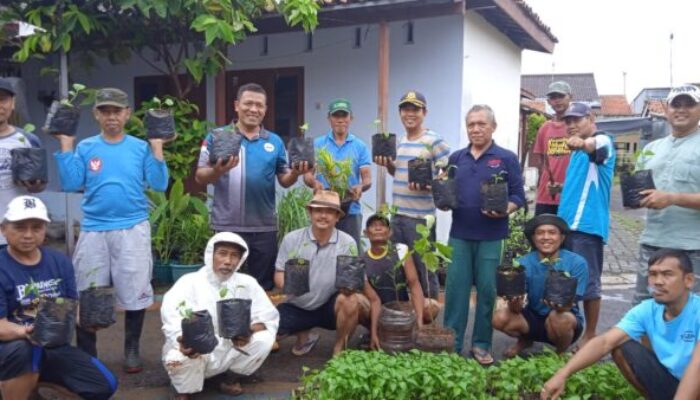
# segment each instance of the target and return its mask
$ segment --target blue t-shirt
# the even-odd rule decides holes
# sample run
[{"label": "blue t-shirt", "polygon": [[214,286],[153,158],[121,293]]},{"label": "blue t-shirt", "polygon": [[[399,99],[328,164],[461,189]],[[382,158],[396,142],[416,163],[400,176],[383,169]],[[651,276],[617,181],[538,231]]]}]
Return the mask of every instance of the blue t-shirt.
[{"label": "blue t-shirt", "polygon": [[[537,251],[532,251],[518,260],[525,269],[528,301],[527,308],[541,316],[547,316],[552,309],[545,305],[543,301],[546,277],[549,267],[541,262]],[[577,278],[576,295],[572,311],[580,325],[584,320],[579,309],[578,304],[585,292],[589,276],[588,271],[587,264],[584,258],[577,254],[564,249],[560,249],[559,254],[559,261],[554,267],[555,269],[568,272],[573,277]]]},{"label": "blue t-shirt", "polygon": [[[214,196],[211,211],[211,227],[217,231],[250,232],[270,232],[278,230],[275,197],[275,189],[276,175],[288,172],[287,156],[283,141],[279,136],[261,127],[260,133],[257,138],[250,140],[236,129],[234,134],[242,135],[239,163],[236,167],[221,176],[214,184]],[[209,148],[213,142],[211,131],[206,137],[201,148],[198,167],[209,167]]]},{"label": "blue t-shirt", "polygon": [[456,181],[458,202],[458,208],[452,211],[453,220],[449,236],[464,240],[501,240],[508,236],[508,218],[492,218],[482,215],[480,187],[482,183],[490,180],[492,176],[507,171],[508,192],[509,200],[521,207],[525,204],[525,195],[520,166],[516,155],[512,152],[493,143],[476,161],[470,152],[471,146],[464,148],[453,153],[449,158],[449,165],[457,166],[450,171]]},{"label": "blue t-shirt", "polygon": [[61,184],[64,191],[73,192],[84,188],[82,207],[84,216],[81,226],[82,231],[105,231],[130,228],[148,219],[149,211],[148,201],[144,191],[148,187],[161,192],[167,189],[169,177],[166,162],[158,160],[154,157],[148,143],[127,134],[119,143],[109,143],[99,134],[81,141],[74,152],[58,152],[54,154],[57,161]]},{"label": "blue t-shirt", "polygon": [[61,297],[78,299],[74,270],[71,261],[64,255],[54,250],[41,247],[41,261],[35,265],[29,266],[18,263],[9,253],[7,249],[0,250],[0,318],[7,318],[10,322],[21,323],[33,323],[33,318],[23,315],[22,309],[28,307],[35,296],[27,293],[28,286],[33,281],[38,289],[39,295],[52,298]]},{"label": "blue t-shirt", "polygon": [[606,134],[602,132],[597,132],[594,136],[596,143],[596,149],[593,153],[589,154],[582,150],[572,152],[563,187],[558,213],[568,224],[571,230],[599,236],[607,243],[609,228],[609,215],[610,195],[616,157],[616,153],[612,139]]},{"label": "blue t-shirt", "polygon": [[633,339],[640,342],[640,336],[644,335],[648,337],[652,348],[657,358],[668,370],[673,376],[680,380],[692,356],[696,344],[700,339],[700,296],[690,292],[688,300],[680,314],[670,321],[665,321],[663,317],[665,306],[652,299],[645,300],[627,312],[617,326]]},{"label": "blue t-shirt", "polygon": [[[361,179],[360,168],[371,166],[370,159],[370,154],[366,145],[358,138],[352,134],[348,134],[346,140],[342,145],[338,146],[331,131],[328,134],[318,137],[314,141],[314,146],[317,151],[324,148],[327,149],[335,160],[340,161],[348,159],[352,159],[352,174],[349,178],[349,186],[352,187],[361,184]],[[361,214],[361,207],[359,202],[353,201],[349,210],[349,215],[354,215]],[[323,176],[317,173],[315,178],[323,184],[324,188],[328,188],[329,185]]]}]

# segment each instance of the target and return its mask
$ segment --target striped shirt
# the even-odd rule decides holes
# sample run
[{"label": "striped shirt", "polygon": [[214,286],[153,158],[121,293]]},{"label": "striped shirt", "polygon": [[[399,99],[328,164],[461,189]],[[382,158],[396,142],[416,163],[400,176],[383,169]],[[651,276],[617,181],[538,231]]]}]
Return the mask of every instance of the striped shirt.
[{"label": "striped shirt", "polygon": [[430,191],[413,191],[408,189],[408,161],[420,157],[433,160],[434,174],[438,172],[438,167],[447,165],[450,148],[443,138],[433,131],[428,130],[416,140],[409,140],[404,134],[397,147],[397,157],[395,163],[395,170],[392,195],[394,205],[398,207],[397,213],[403,215],[415,218],[422,218],[427,214],[435,214],[435,205]]}]

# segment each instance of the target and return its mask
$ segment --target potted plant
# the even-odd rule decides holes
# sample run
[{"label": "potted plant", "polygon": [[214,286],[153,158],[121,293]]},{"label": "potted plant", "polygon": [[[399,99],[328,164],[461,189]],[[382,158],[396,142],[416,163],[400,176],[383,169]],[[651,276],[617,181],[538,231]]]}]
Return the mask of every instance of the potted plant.
[{"label": "potted plant", "polygon": [[175,126],[175,119],[171,109],[175,104],[171,98],[166,98],[162,102],[158,97],[154,97],[151,102],[154,106],[146,110],[144,118],[144,124],[146,128],[147,137],[150,139],[170,139],[175,136],[176,131]]},{"label": "potted plant", "polygon": [[385,131],[382,127],[382,123],[380,119],[376,119],[374,123],[377,132],[372,137],[372,158],[379,157],[386,157],[395,161],[397,152],[396,134]]},{"label": "potted plant", "polygon": [[226,162],[232,157],[238,157],[240,150],[242,138],[242,135],[237,133],[230,124],[222,127],[216,128],[212,131],[212,142],[209,149],[209,161],[213,166],[222,158]]},{"label": "potted plant", "polygon": [[[412,303],[407,301],[401,301],[399,295],[399,291],[405,287],[405,282],[401,283],[397,282],[398,276],[405,276],[403,272],[403,265],[407,258],[411,256],[412,252],[408,251],[403,257],[397,260],[393,267],[389,276],[397,300],[382,305],[381,311],[378,321],[378,337],[382,350],[389,353],[407,352],[415,347],[416,333],[416,323],[417,317]],[[395,252],[394,245],[390,241],[387,245]],[[375,287],[379,285],[379,278],[374,283]]]},{"label": "potted plant", "polygon": [[184,300],[176,307],[182,318],[181,324],[182,336],[182,343],[185,348],[191,349],[198,354],[208,354],[212,352],[218,344],[218,340],[215,334],[211,316],[207,310],[194,311],[186,305]]},{"label": "potted plant", "polygon": [[336,272],[335,287],[338,289],[346,289],[352,291],[360,291],[364,288],[365,276],[365,264],[358,256],[358,250],[356,244],[352,243],[348,249],[350,255],[338,255],[336,261]]},{"label": "potted plant", "polygon": [[436,208],[443,210],[453,210],[457,208],[459,204],[458,202],[456,182],[450,175],[450,170],[457,167],[454,165],[450,165],[440,176],[432,181],[431,188],[433,198]]},{"label": "potted plant", "polygon": [[341,200],[341,209],[347,214],[353,200],[350,191],[349,179],[352,174],[352,159],[346,159],[341,161],[335,160],[328,149],[324,148],[318,151],[316,166],[318,173],[324,177],[329,186],[329,190],[336,192],[339,196]]},{"label": "potted plant", "polygon": [[314,166],[315,153],[314,146],[314,138],[306,137],[305,134],[309,127],[307,122],[298,128],[300,128],[300,135],[290,139],[287,146],[288,150],[290,166],[296,168],[299,163],[303,162],[307,162],[309,169]]},{"label": "potted plant", "polygon": [[[232,298],[226,298],[230,292],[228,288],[222,287],[219,292],[220,299],[217,303],[218,329],[219,336],[229,339],[240,337],[248,337],[251,333],[250,329],[252,300],[239,297],[241,293],[233,293]],[[237,286],[236,290],[243,288],[243,286]]]},{"label": "potted plant", "polygon": [[432,154],[432,146],[427,144],[423,145],[428,152],[427,156],[425,153],[414,159],[408,161],[408,182],[416,184],[422,189],[426,189],[431,183],[433,179],[433,163],[430,154]]},{"label": "potted plant", "polygon": [[508,192],[507,171],[503,170],[501,172],[492,175],[488,181],[482,183],[480,188],[481,198],[481,208],[485,211],[492,211],[504,214],[507,212],[508,206]]},{"label": "potted plant", "polygon": [[576,294],[577,278],[573,277],[566,271],[557,270],[560,261],[559,259],[551,259],[545,258],[540,261],[548,267],[547,276],[545,280],[545,285],[543,298],[553,305],[567,306],[573,303]]},{"label": "potted plant", "polygon": [[[108,327],[116,322],[115,304],[116,300],[113,287],[109,286],[97,286],[93,279],[87,289],[79,292],[79,322],[82,327],[95,329]],[[86,276],[88,278],[97,272],[97,268],[93,268]]]},{"label": "potted plant", "polygon": [[496,283],[498,296],[510,297],[524,295],[526,291],[524,269],[518,261],[518,258],[526,254],[530,251],[530,244],[524,232],[524,225],[527,220],[527,215],[522,209],[509,216],[509,234],[505,241],[503,261],[496,271],[497,275]]},{"label": "potted plant", "polygon": [[635,152],[634,158],[634,162],[630,162],[624,163],[620,168],[620,185],[621,189],[623,206],[629,208],[640,208],[643,197],[639,192],[649,189],[655,189],[655,185],[653,177],[652,170],[645,168],[645,164],[654,153],[650,150],[640,151]]},{"label": "potted plant", "polygon": [[27,316],[33,317],[33,330],[29,337],[30,341],[39,346],[48,348],[59,347],[70,343],[72,339],[74,332],[76,320],[77,302],[73,299],[61,297],[53,298],[40,294],[37,284],[32,278],[25,289],[24,299],[31,301],[21,301],[21,303],[28,303],[28,306],[23,306],[22,313]]},{"label": "potted plant", "polygon": [[297,251],[291,252],[289,259],[285,262],[284,283],[283,293],[287,295],[300,296],[310,291],[309,283],[310,261],[300,256],[301,250],[306,246],[307,242],[305,242],[303,246]]},{"label": "potted plant", "polygon": [[[77,132],[77,128],[80,116],[80,105],[84,104],[91,101],[91,97],[92,91],[87,89],[85,85],[74,83],[68,93],[69,97],[60,101],[54,100],[49,109],[43,129],[47,134],[62,134],[70,136],[75,136]],[[86,97],[81,104],[76,104],[79,97]]]},{"label": "potted plant", "polygon": [[48,183],[48,170],[47,153],[46,149],[40,148],[29,147],[27,148],[16,148],[11,150],[11,169],[13,181],[17,184],[20,182],[35,182]]},{"label": "potted plant", "polygon": [[212,234],[209,222],[209,217],[208,212],[204,213],[198,213],[195,209],[188,219],[182,219],[179,223],[179,228],[175,237],[175,241],[176,245],[179,250],[179,255],[176,261],[170,263],[171,270],[173,281],[177,281],[182,276],[188,273],[197,271],[203,264],[203,250]]}]

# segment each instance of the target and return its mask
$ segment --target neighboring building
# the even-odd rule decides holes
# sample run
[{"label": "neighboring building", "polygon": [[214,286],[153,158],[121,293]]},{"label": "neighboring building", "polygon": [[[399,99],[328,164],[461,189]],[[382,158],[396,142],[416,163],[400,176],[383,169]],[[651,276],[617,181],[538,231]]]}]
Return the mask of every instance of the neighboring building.
[{"label": "neighboring building", "polygon": [[[402,127],[398,117],[397,104],[400,95],[410,89],[422,90],[428,101],[427,126],[442,134],[454,150],[467,144],[463,115],[475,103],[487,103],[494,108],[499,124],[494,140],[517,153],[519,146],[521,52],[525,49],[551,53],[557,40],[550,30],[522,0],[379,0],[373,1],[337,0],[324,2],[319,15],[320,27],[311,35],[287,27],[279,16],[266,16],[257,23],[258,32],[238,45],[229,47],[228,55],[233,62],[226,72],[206,79],[193,93],[193,100],[199,104],[201,113],[209,120],[224,123],[234,118],[232,105],[237,87],[252,80],[264,84],[269,94],[266,127],[277,132],[285,139],[296,133],[299,125],[309,122],[311,137],[327,133],[326,109],[329,101],[338,97],[348,98],[352,102],[355,119],[351,130],[368,144],[374,129],[372,122],[377,118],[380,57],[380,49],[387,49],[389,62],[388,89],[389,130],[401,133]],[[136,105],[154,95],[167,92],[167,78],[158,75],[145,63],[134,56],[128,64],[113,65],[106,59],[100,60],[90,72],[72,64],[71,79],[91,87],[116,86],[127,91]],[[46,107],[39,99],[41,92],[56,86],[53,79],[38,74],[44,64],[34,61],[22,66],[31,115],[37,126],[45,118]],[[43,195],[55,219],[65,218],[64,194],[59,193],[55,164],[51,163],[50,186]],[[97,126],[86,108],[80,122],[80,138],[94,134]],[[79,195],[70,195],[72,215],[79,219]],[[387,43],[381,43],[380,21],[386,21],[390,34]],[[370,206],[375,207],[376,183],[365,198]],[[56,141],[44,138],[50,153],[58,148]],[[441,237],[445,237],[449,224],[440,222]],[[390,177],[387,186],[387,202],[391,200]],[[447,220],[450,214],[441,214],[441,220]],[[373,165],[373,177],[378,175]]]}]

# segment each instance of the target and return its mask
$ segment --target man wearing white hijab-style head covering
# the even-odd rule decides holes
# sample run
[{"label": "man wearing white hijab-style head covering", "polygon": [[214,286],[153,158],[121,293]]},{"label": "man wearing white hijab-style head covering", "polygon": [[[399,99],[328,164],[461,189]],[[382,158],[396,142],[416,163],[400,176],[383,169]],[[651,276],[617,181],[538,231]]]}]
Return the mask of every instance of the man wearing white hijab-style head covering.
[{"label": "man wearing white hijab-style head covering", "polygon": [[[279,314],[260,285],[250,276],[237,271],[245,261],[249,253],[247,244],[239,235],[229,232],[222,232],[215,235],[209,240],[204,255],[205,265],[196,272],[184,275],[164,296],[161,308],[162,328],[166,341],[163,350],[163,362],[177,393],[176,399],[189,399],[188,394],[200,392],[203,387],[204,379],[230,371],[243,375],[250,375],[260,367],[271,351],[279,325]],[[194,354],[192,350],[181,345],[181,316],[176,307],[183,301],[193,310],[207,310],[212,318],[214,326],[217,326],[216,302],[220,300],[219,291],[225,287],[238,298],[248,298],[252,299],[251,314],[251,336],[247,338],[235,338],[231,340],[217,336],[218,344],[212,353],[204,355]],[[239,395],[242,391],[239,383],[221,382],[220,391],[230,395]]]}]

